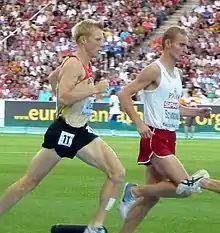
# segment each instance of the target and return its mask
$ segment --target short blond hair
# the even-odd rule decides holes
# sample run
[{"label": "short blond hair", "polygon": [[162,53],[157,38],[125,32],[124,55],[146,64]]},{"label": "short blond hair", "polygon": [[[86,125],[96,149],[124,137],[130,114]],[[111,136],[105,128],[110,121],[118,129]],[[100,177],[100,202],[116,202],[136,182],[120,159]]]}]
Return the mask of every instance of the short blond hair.
[{"label": "short blond hair", "polygon": [[168,28],[163,35],[162,40],[162,47],[164,50],[165,46],[165,41],[169,39],[171,40],[175,40],[177,34],[186,35],[187,35],[187,33],[185,29],[181,27],[177,26],[172,26]]},{"label": "short blond hair", "polygon": [[75,25],[72,29],[72,36],[76,43],[78,43],[80,42],[80,38],[84,36],[85,37],[89,37],[94,29],[98,29],[103,30],[104,28],[103,24],[102,24],[99,22],[89,19],[87,20],[85,20],[81,21]]}]

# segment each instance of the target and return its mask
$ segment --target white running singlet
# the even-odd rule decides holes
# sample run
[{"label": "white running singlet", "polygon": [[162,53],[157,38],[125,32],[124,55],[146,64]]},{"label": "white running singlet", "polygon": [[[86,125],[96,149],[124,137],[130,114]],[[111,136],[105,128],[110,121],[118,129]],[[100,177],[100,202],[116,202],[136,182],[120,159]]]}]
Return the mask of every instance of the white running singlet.
[{"label": "white running singlet", "polygon": [[174,131],[179,128],[180,118],[179,101],[181,97],[182,93],[182,83],[179,69],[175,66],[174,71],[175,77],[172,77],[167,71],[160,61],[156,59],[155,63],[159,66],[161,74],[161,78],[159,86],[153,90],[143,90],[142,95],[144,103],[144,120],[146,124],[153,127],[158,129],[162,129],[172,131]]}]

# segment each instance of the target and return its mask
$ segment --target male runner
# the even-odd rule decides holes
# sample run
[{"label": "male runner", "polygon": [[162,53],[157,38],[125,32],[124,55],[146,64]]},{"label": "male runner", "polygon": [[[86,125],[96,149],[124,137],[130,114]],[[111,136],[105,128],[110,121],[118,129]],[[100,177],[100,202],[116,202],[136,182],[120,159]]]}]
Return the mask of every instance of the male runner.
[{"label": "male runner", "polygon": [[54,122],[50,125],[44,136],[44,140],[42,148],[32,160],[25,175],[18,181],[8,188],[0,200],[0,214],[5,213],[8,209],[14,205],[29,192],[32,191],[55,166],[63,157],[72,158],[77,157],[88,164],[97,168],[106,173],[107,179],[103,187],[100,195],[99,206],[92,220],[85,231],[85,233],[104,233],[106,232],[103,226],[107,211],[111,209],[115,202],[115,198],[124,179],[125,170],[113,150],[105,143],[86,125],[93,110],[92,107],[95,94],[105,92],[109,84],[105,81],[100,82],[94,86],[90,60],[96,56],[102,45],[103,37],[103,25],[88,19],[77,24],[72,31],[74,39],[78,45],[78,49],[74,55],[66,58],[62,63],[49,77],[53,90],[57,90],[57,117]]},{"label": "male runner", "polygon": [[[195,108],[180,106],[179,102],[182,92],[181,71],[175,67],[177,61],[181,61],[182,56],[186,55],[187,51],[188,38],[185,30],[176,26],[172,26],[164,33],[162,41],[163,52],[160,58],[142,70],[136,79],[119,93],[119,98],[123,109],[130,117],[136,126],[138,131],[141,136],[140,147],[140,152],[138,162],[140,164],[146,165],[146,185],[140,186],[133,184],[126,184],[124,190],[120,204],[120,212],[125,221],[120,233],[132,233],[152,207],[156,205],[160,197],[184,197],[188,196],[193,192],[199,192],[201,187],[211,190],[220,193],[220,186],[218,181],[209,180],[209,174],[204,170],[199,171],[191,177],[188,174],[181,163],[175,155],[176,134],[175,131],[179,126],[180,114],[187,116],[200,116],[209,117],[211,110],[210,108]],[[133,106],[131,96],[141,90],[144,101],[144,122],[140,118]]]},{"label": "male runner", "polygon": [[119,116],[121,112],[120,108],[120,104],[117,94],[116,96],[116,91],[113,89],[111,92],[110,96],[109,111],[110,131],[111,129],[112,136],[115,136],[115,129],[118,122],[118,116]]}]

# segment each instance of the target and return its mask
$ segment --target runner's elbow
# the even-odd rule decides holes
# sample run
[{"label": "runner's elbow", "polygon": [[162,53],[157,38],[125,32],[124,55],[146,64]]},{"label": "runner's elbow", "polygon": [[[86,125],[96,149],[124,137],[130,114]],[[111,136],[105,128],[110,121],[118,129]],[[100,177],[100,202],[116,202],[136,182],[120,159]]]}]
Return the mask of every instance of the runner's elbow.
[{"label": "runner's elbow", "polygon": [[125,89],[123,89],[123,90],[119,92],[118,97],[121,103],[122,102],[123,102],[127,100],[131,99],[132,95],[132,94]]},{"label": "runner's elbow", "polygon": [[68,105],[74,101],[71,97],[71,95],[67,92],[63,93],[59,93],[59,96],[58,100],[60,104],[64,105]]},{"label": "runner's elbow", "polygon": [[126,99],[127,95],[126,91],[123,90],[118,93],[118,97],[120,101]]},{"label": "runner's elbow", "polygon": [[63,105],[67,105],[67,103],[65,99],[60,97],[58,99],[59,104]]}]

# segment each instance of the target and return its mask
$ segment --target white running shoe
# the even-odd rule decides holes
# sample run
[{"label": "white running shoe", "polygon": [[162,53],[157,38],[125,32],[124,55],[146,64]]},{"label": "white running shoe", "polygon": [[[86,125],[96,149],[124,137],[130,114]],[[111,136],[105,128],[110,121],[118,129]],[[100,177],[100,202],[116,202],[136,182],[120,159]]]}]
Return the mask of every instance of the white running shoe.
[{"label": "white running shoe", "polygon": [[184,192],[188,193],[192,193],[201,192],[200,181],[201,180],[205,178],[209,178],[210,177],[208,172],[205,170],[204,169],[197,171],[197,172],[187,179],[183,180],[178,186],[176,192],[179,195],[183,194]]},{"label": "white running shoe", "polygon": [[84,233],[107,233],[106,229],[102,226],[97,228],[93,229],[92,228],[88,226],[85,230]]},{"label": "white running shoe", "polygon": [[131,188],[135,186],[136,186],[136,184],[128,183],[126,183],[124,187],[123,193],[119,204],[119,209],[121,217],[125,220],[127,217],[128,213],[133,205],[136,201],[136,197],[132,194]]}]

